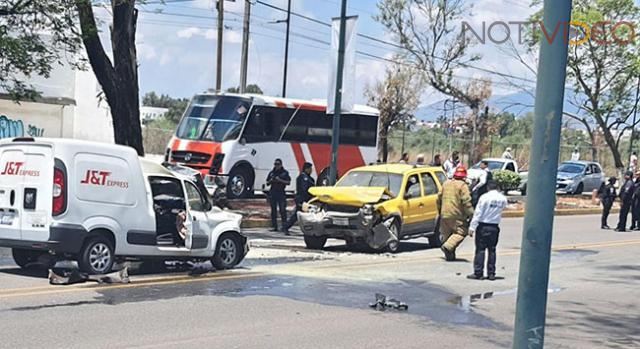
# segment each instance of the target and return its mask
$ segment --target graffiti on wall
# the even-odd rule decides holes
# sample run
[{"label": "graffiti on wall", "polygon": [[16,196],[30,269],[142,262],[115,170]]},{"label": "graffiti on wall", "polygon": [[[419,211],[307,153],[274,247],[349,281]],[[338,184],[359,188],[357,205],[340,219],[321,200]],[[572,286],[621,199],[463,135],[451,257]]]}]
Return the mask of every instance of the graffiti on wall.
[{"label": "graffiti on wall", "polygon": [[4,138],[15,137],[22,137],[27,136],[36,137],[40,137],[44,136],[45,129],[37,127],[36,125],[28,124],[26,130],[22,120],[13,120],[4,115],[0,115],[0,139]]}]

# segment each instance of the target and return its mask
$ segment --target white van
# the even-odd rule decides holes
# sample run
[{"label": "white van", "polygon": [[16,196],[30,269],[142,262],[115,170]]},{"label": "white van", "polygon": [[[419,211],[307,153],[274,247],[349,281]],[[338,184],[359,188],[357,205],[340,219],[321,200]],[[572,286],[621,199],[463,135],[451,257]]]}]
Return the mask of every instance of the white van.
[{"label": "white van", "polygon": [[132,148],[115,145],[65,139],[18,138],[0,141],[0,246],[12,248],[14,259],[19,266],[26,267],[44,253],[75,259],[83,271],[100,274],[109,272],[115,261],[129,258],[177,260],[211,260],[217,269],[231,268],[239,263],[248,251],[247,239],[240,231],[241,216],[213,207],[200,176],[191,176],[186,168],[170,170],[161,165],[139,158]]}]

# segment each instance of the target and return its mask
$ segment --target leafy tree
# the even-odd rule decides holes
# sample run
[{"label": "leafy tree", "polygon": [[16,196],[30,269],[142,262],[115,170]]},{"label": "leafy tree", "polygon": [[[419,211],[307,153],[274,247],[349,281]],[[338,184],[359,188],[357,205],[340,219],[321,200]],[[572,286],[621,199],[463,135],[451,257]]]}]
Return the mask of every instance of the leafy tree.
[{"label": "leafy tree", "polygon": [[[590,35],[586,35],[585,28],[574,26],[576,36],[571,39],[584,42],[577,44],[572,44],[569,50],[567,83],[572,86],[577,97],[569,101],[580,110],[575,114],[564,111],[565,115],[580,122],[586,129],[591,139],[593,156],[597,157],[596,141],[600,132],[612,154],[617,168],[624,168],[620,148],[624,131],[635,128],[640,120],[634,124],[630,119],[638,103],[638,94],[640,70],[639,45],[634,33],[628,25],[617,25],[622,22],[629,22],[633,26],[640,18],[640,8],[631,0],[574,0],[573,4],[572,21],[584,22],[590,29]],[[537,49],[540,40],[547,40],[542,31],[533,31],[529,44],[532,49]],[[531,19],[536,22],[541,20],[542,13],[538,12]],[[550,38],[554,29],[549,27],[548,32]],[[535,0],[534,5],[538,4],[541,0]]]},{"label": "leafy tree", "polygon": [[[261,88],[256,84],[248,84],[246,88],[246,93],[253,94],[263,94],[263,92]],[[240,89],[240,87],[231,87],[227,89],[227,92],[234,93],[239,93]]]},{"label": "leafy tree", "polygon": [[412,122],[414,118],[413,113],[419,104],[421,91],[423,90],[423,82],[413,67],[399,63],[387,68],[384,80],[376,82],[373,86],[366,86],[365,95],[371,105],[377,107],[380,113],[379,122],[379,135],[381,146],[381,155],[384,162],[388,161],[389,145],[388,139],[391,128]]},{"label": "leafy tree", "polygon": [[[83,47],[75,27],[75,21],[74,0],[3,0],[0,4],[0,72],[0,90],[9,94],[14,101],[25,100],[32,100],[41,95],[34,87],[23,81],[35,75],[47,78],[56,64],[61,64],[65,61],[65,57],[72,57]],[[83,61],[70,61],[69,64],[80,65]]]},{"label": "leafy tree", "polygon": [[170,110],[163,117],[168,120],[173,124],[172,128],[175,127],[180,120],[189,103],[189,99],[185,98],[173,98],[168,95],[164,94],[158,96],[154,91],[146,93],[143,97],[142,102],[143,106],[157,107],[162,108],[167,108]]},{"label": "leafy tree", "polygon": [[101,86],[112,114],[115,141],[119,144],[128,145],[136,149],[139,155],[144,155],[144,151],[140,119],[137,53],[135,43],[135,37],[137,26],[138,11],[135,7],[136,0],[111,0],[112,22],[110,28],[113,62],[106,53],[100,39],[91,0],[75,0],[81,31],[81,35],[90,64]]},{"label": "leafy tree", "polygon": [[[478,82],[462,83],[455,78],[454,74],[457,70],[469,67],[469,63],[480,60],[480,56],[469,53],[472,44],[471,39],[463,35],[459,35],[456,26],[465,15],[469,14],[470,8],[469,2],[465,0],[381,0],[378,4],[379,14],[375,17],[395,38],[406,54],[406,59],[410,62],[423,74],[427,84],[442,94],[455,98],[471,109],[471,122],[476,126],[480,112],[486,102],[487,98],[483,93],[478,94],[473,85]],[[480,152],[475,152],[474,158],[478,158]]]}]

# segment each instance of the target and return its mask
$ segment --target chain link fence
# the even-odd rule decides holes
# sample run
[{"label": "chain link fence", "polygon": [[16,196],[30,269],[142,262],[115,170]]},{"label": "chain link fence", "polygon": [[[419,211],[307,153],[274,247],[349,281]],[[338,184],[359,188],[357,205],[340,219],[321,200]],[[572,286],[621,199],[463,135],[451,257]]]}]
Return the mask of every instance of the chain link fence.
[{"label": "chain link fence", "polygon": [[[438,132],[422,132],[406,131],[403,137],[402,132],[394,132],[389,137],[389,154],[388,158],[390,162],[399,160],[403,151],[409,153],[411,161],[415,160],[418,154],[424,154],[427,163],[438,153],[444,162],[451,152],[456,150],[460,152],[463,163],[468,164],[473,141],[471,137],[458,134],[448,135]],[[564,142],[560,147],[559,161],[570,161],[574,149],[579,148],[580,160],[598,161],[608,175],[619,175],[613,156],[608,146],[598,146],[594,147],[588,143],[568,144]],[[496,136],[491,136],[487,141],[486,151],[482,153],[483,158],[495,157],[499,158],[507,148],[511,148],[511,153],[521,169],[526,170],[528,166],[531,143],[526,141],[513,141],[502,139]],[[623,141],[620,145],[622,160],[627,167],[630,154],[628,141]]]}]

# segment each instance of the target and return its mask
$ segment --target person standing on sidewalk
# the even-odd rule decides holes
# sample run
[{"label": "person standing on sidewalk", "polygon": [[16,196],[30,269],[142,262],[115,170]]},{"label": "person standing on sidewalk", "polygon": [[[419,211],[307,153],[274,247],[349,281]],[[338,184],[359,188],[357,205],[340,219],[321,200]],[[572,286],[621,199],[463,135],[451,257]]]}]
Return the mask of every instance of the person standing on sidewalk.
[{"label": "person standing on sidewalk", "polygon": [[608,225],[608,218],[609,214],[614,202],[617,195],[615,185],[617,178],[615,177],[610,177],[607,184],[602,183],[602,184],[598,192],[603,208],[601,220],[601,229],[611,229]]},{"label": "person standing on sidewalk", "polygon": [[465,181],[467,174],[465,166],[459,166],[455,171],[453,175],[453,180],[446,181],[442,187],[442,191],[437,200],[438,211],[440,215],[440,231],[443,237],[443,243],[441,247],[447,261],[453,261],[456,259],[455,252],[457,248],[462,242],[468,233],[469,221],[473,215],[473,209],[469,189]]},{"label": "person standing on sidewalk", "polygon": [[632,219],[630,230],[640,230],[640,172],[636,172],[635,175],[633,190],[631,211]]},{"label": "person standing on sidewalk", "polygon": [[287,170],[283,168],[282,160],[277,158],[274,162],[274,168],[269,173],[267,177],[266,184],[270,186],[269,195],[271,210],[272,231],[278,231],[278,225],[277,223],[278,209],[280,214],[283,228],[287,221],[286,206],[286,195],[285,190],[286,186],[290,184],[291,180],[290,176]]},{"label": "person standing on sidewalk", "polygon": [[297,212],[301,210],[303,203],[308,202],[313,196],[309,193],[309,189],[315,185],[315,180],[311,176],[313,165],[307,161],[303,165],[302,171],[296,180],[296,184],[295,209],[293,213],[289,218],[283,228],[284,235],[289,235],[289,230],[297,221]]},{"label": "person standing on sidewalk", "polygon": [[475,246],[474,273],[467,276],[467,278],[480,280],[484,278],[485,251],[488,251],[487,266],[487,278],[492,281],[495,280],[496,268],[496,247],[498,243],[500,229],[499,225],[501,220],[502,214],[508,203],[506,197],[499,192],[497,184],[493,181],[489,181],[486,186],[488,191],[480,197],[478,204],[476,208],[470,225],[469,236],[472,238],[475,232]]},{"label": "person standing on sidewalk", "polygon": [[620,190],[619,194],[621,205],[618,224],[615,231],[622,232],[626,231],[626,226],[628,215],[632,205],[633,197],[633,191],[634,183],[632,179],[633,173],[628,170],[625,174],[625,181],[622,186]]}]

